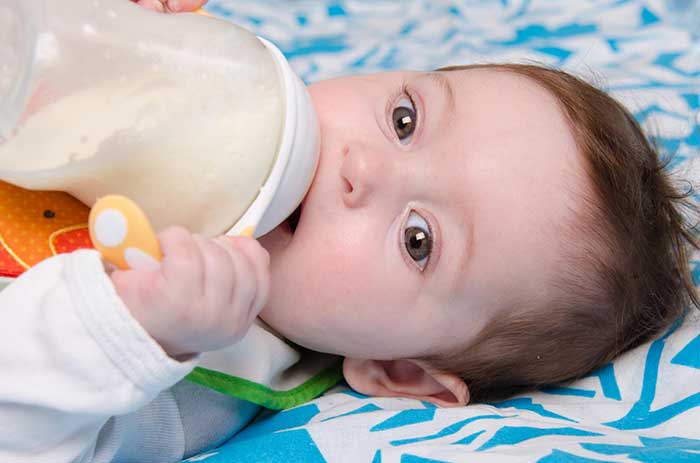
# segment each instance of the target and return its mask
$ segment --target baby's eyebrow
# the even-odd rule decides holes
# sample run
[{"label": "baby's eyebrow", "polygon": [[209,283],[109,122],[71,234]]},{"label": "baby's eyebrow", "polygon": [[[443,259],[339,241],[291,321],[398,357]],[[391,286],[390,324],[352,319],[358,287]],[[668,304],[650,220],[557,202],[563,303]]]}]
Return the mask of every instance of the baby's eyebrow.
[{"label": "baby's eyebrow", "polygon": [[453,89],[451,84],[449,80],[443,73],[439,72],[429,72],[425,74],[433,82],[434,82],[443,93],[449,109],[453,117],[456,110],[456,103]]}]

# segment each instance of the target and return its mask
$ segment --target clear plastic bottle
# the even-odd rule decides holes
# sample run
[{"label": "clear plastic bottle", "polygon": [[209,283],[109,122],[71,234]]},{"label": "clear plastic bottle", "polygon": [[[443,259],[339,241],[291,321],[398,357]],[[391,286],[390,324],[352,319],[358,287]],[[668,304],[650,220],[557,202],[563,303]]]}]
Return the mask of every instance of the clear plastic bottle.
[{"label": "clear plastic bottle", "polygon": [[229,22],[196,14],[158,15],[124,0],[0,0],[0,178],[26,188],[67,191],[90,206],[100,196],[115,193],[127,195],[141,206],[158,229],[175,223],[208,236],[226,232],[245,215],[260,235],[284,220],[301,200],[312,178],[318,155],[318,129],[310,99],[301,81],[295,76],[277,48]]}]

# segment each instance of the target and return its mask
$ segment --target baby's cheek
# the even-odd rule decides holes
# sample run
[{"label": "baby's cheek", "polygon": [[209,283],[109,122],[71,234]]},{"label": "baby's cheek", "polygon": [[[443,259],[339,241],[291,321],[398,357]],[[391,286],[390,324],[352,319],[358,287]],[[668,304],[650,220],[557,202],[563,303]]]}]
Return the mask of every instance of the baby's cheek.
[{"label": "baby's cheek", "polygon": [[333,299],[343,296],[347,296],[358,288],[366,286],[365,277],[367,273],[365,262],[352,248],[340,246],[323,246],[306,257],[305,271],[297,275],[315,298]]}]

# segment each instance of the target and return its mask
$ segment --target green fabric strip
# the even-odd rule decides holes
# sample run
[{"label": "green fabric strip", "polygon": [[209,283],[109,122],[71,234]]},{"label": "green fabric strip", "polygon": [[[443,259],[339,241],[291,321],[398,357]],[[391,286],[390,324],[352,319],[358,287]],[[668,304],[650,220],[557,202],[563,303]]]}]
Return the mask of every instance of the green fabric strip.
[{"label": "green fabric strip", "polygon": [[185,379],[231,396],[254,403],[267,408],[278,410],[289,408],[305,403],[315,398],[339,382],[342,378],[342,362],[338,361],[300,385],[288,391],[279,391],[243,378],[233,376],[220,372],[200,367],[196,367]]}]

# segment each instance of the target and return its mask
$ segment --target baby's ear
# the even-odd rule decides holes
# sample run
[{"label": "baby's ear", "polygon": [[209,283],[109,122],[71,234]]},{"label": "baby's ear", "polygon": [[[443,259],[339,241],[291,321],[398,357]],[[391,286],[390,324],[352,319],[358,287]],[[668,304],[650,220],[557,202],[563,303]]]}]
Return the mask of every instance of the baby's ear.
[{"label": "baby's ear", "polygon": [[456,375],[448,373],[436,372],[432,370],[423,362],[416,360],[402,360],[380,361],[345,358],[343,366],[343,371],[345,378],[351,387],[361,393],[374,396],[395,397],[405,397],[427,401],[442,407],[453,407],[466,405],[469,401],[469,390],[464,381]]}]

